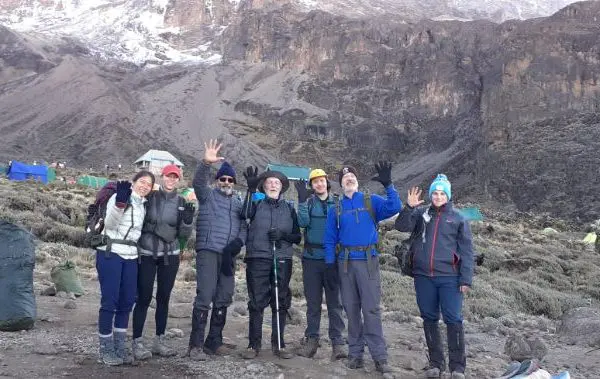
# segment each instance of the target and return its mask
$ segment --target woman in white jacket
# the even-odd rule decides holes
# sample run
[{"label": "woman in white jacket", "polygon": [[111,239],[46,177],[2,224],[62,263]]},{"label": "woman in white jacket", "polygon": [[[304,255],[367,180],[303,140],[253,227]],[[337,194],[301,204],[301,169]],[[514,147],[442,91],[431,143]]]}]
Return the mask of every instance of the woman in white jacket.
[{"label": "woman in white jacket", "polygon": [[108,200],[103,234],[107,237],[107,244],[97,247],[96,258],[96,266],[101,292],[101,300],[98,323],[100,346],[99,350],[101,362],[108,365],[118,365],[131,362],[132,358],[126,356],[125,349],[125,342],[129,316],[136,299],[137,282],[138,254],[136,245],[141,233],[145,212],[144,202],[146,196],[150,193],[155,181],[154,175],[147,171],[140,171],[133,177],[133,184],[127,181],[119,181],[116,186],[116,193]]}]

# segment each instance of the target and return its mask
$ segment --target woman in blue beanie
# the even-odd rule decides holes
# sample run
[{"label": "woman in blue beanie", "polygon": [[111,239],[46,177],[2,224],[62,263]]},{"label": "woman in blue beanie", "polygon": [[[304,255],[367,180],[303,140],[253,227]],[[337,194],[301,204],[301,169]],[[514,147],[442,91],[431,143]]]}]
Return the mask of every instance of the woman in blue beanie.
[{"label": "woman in blue beanie", "polygon": [[429,190],[431,205],[423,206],[424,201],[420,199],[422,190],[415,186],[408,191],[407,205],[400,213],[395,223],[396,229],[402,232],[411,232],[411,243],[410,250],[413,264],[412,271],[416,293],[416,299],[424,324],[424,330],[429,353],[429,366],[426,370],[426,378],[439,378],[445,370],[445,361],[442,342],[438,327],[440,311],[447,328],[449,367],[452,379],[463,379],[466,365],[462,310],[463,297],[472,285],[473,271],[473,254],[471,233],[468,223],[452,205],[451,184],[445,174],[439,174],[432,183]]}]

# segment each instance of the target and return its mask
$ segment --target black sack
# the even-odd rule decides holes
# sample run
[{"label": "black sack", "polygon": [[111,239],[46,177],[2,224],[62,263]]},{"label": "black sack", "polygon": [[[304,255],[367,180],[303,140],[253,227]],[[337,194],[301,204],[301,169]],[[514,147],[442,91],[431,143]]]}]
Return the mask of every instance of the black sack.
[{"label": "black sack", "polygon": [[27,231],[9,222],[0,219],[0,331],[14,331],[30,329],[34,326],[36,315],[36,304],[33,283],[33,274],[35,262],[35,247],[33,235]]}]

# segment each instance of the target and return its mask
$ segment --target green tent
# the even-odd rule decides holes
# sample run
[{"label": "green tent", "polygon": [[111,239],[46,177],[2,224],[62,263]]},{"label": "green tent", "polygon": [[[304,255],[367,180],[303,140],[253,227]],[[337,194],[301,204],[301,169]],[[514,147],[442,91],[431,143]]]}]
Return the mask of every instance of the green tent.
[{"label": "green tent", "polygon": [[468,221],[479,221],[483,220],[484,216],[483,215],[477,207],[469,207],[465,208],[457,209],[460,214]]},{"label": "green tent", "polygon": [[85,175],[87,176],[82,176],[77,179],[77,184],[79,184],[94,188],[100,188],[107,184],[108,182],[108,178],[89,176],[91,175]]},{"label": "green tent", "polygon": [[48,177],[48,182],[52,182],[56,180],[56,170],[54,168],[50,167],[48,168],[48,172],[47,179]]},{"label": "green tent", "polygon": [[285,175],[291,180],[301,180],[308,181],[309,176],[311,169],[307,167],[287,165],[269,163],[266,168],[266,170],[278,171],[281,172]]},{"label": "green tent", "polygon": [[6,174],[6,172],[7,168],[4,166],[0,166],[0,175]]}]

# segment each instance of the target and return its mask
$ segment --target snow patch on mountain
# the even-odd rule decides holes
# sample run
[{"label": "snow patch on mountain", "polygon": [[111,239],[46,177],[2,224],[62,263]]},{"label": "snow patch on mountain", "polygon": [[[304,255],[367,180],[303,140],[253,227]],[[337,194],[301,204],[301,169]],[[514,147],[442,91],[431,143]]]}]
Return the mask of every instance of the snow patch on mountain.
[{"label": "snow patch on mountain", "polygon": [[45,7],[38,4],[29,7],[22,6],[9,12],[0,13],[0,21],[17,31],[24,32],[33,32],[50,35],[63,35],[78,39],[86,45],[93,54],[103,59],[116,59],[130,62],[140,65],[151,63],[158,64],[168,62],[190,62],[214,64],[221,62],[221,56],[211,51],[206,44],[192,49],[180,50],[172,46],[160,36],[164,33],[179,35],[181,30],[175,27],[164,27],[164,14],[169,0],[133,1],[95,0],[63,0],[54,7]]}]

